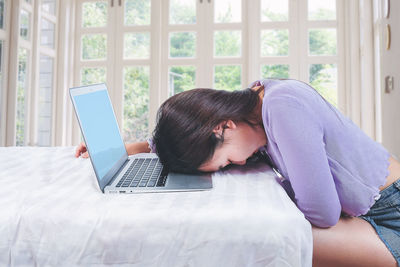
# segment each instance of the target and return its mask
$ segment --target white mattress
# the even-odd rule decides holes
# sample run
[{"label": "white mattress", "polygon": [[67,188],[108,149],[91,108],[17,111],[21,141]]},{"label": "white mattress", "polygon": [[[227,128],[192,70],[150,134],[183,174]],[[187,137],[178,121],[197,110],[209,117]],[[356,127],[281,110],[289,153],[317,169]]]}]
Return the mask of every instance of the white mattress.
[{"label": "white mattress", "polygon": [[277,182],[268,166],[237,167],[213,175],[214,188],[210,191],[199,192],[113,195],[101,194],[89,159],[74,158],[74,147],[31,148],[0,147],[0,265],[1,266],[172,266],[278,266],[312,266],[312,241],[311,226]]}]

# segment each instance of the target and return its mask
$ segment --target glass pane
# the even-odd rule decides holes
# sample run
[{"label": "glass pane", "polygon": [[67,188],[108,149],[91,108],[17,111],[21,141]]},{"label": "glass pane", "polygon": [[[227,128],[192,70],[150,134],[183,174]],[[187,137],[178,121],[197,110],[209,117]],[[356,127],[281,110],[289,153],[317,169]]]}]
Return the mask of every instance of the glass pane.
[{"label": "glass pane", "polygon": [[281,65],[278,64],[274,65],[262,65],[261,68],[261,74],[262,78],[289,78],[289,65]]},{"label": "glass pane", "polygon": [[46,46],[52,48],[54,48],[55,30],[55,24],[45,19],[42,19],[41,24],[41,44],[42,46]]},{"label": "glass pane", "polygon": [[241,31],[215,31],[214,34],[214,56],[219,57],[229,56],[233,56],[240,57],[241,55]]},{"label": "glass pane", "polygon": [[49,13],[53,15],[56,15],[56,0],[42,0],[42,10],[45,12]]},{"label": "glass pane", "polygon": [[150,57],[150,33],[146,32],[142,33],[128,33],[124,35],[124,58],[127,59],[145,59]]},{"label": "glass pane", "polygon": [[310,77],[309,81],[312,86],[327,100],[332,104],[337,107],[337,64],[311,64],[310,67]]},{"label": "glass pane", "polygon": [[87,2],[83,3],[82,8],[82,19],[83,27],[102,27],[106,26],[107,22],[107,1],[101,1],[97,2]]},{"label": "glass pane", "polygon": [[288,56],[289,52],[289,34],[288,30],[262,30],[261,33],[261,56]]},{"label": "glass pane", "polygon": [[241,66],[237,65],[231,66],[225,65],[221,65],[223,66],[215,66],[214,75],[214,88],[219,89],[230,90],[228,91],[238,90],[242,88],[241,83]]},{"label": "glass pane", "polygon": [[124,19],[125,26],[126,25],[150,25],[151,23],[151,0],[125,0]]},{"label": "glass pane", "polygon": [[16,124],[16,145],[21,146],[25,145],[25,123],[26,101],[26,93],[28,89],[28,73],[29,57],[28,50],[23,48],[18,48],[18,72],[17,91]]},{"label": "glass pane", "polygon": [[309,0],[308,3],[308,16],[309,20],[335,20],[336,18],[336,0]]},{"label": "glass pane", "polygon": [[92,34],[90,35],[84,35],[82,38],[82,59],[86,60],[101,59],[105,59],[106,57],[106,46],[107,42],[105,34]]},{"label": "glass pane", "polygon": [[169,15],[169,23],[172,24],[195,24],[196,22],[196,0],[170,0]]},{"label": "glass pane", "polygon": [[336,55],[336,29],[310,29],[309,32],[309,54],[312,55]]},{"label": "glass pane", "polygon": [[196,33],[194,32],[174,32],[176,33],[171,33],[169,34],[170,46],[170,57],[195,57],[196,53]]},{"label": "glass pane", "polygon": [[288,0],[282,0],[278,1],[274,0],[262,0],[261,3],[261,21],[287,21],[288,19]]},{"label": "glass pane", "polygon": [[98,83],[102,83],[106,81],[106,69],[104,68],[83,68],[81,71],[81,85],[86,85]]},{"label": "glass pane", "polygon": [[123,138],[125,142],[129,142],[142,141],[148,139],[149,129],[148,123],[149,117],[149,67],[145,66],[137,66],[133,67],[124,67],[124,109],[123,132]]},{"label": "glass pane", "polygon": [[23,39],[28,40],[30,39],[29,35],[30,35],[29,31],[30,21],[30,13],[22,9],[20,11],[20,35]]},{"label": "glass pane", "polygon": [[53,58],[41,54],[40,60],[39,79],[40,80],[39,87],[39,99],[38,104],[39,108],[38,119],[38,146],[51,146],[51,135],[52,105],[53,71]]},{"label": "glass pane", "polygon": [[195,76],[196,68],[193,66],[174,66],[169,68],[169,96],[188,90],[193,89],[195,86]]},{"label": "glass pane", "polygon": [[215,0],[214,3],[215,3],[214,8],[214,19],[215,23],[230,23],[241,22],[241,0]]},{"label": "glass pane", "polygon": [[5,0],[0,0],[0,29],[4,29],[5,27],[4,23],[5,15]]}]

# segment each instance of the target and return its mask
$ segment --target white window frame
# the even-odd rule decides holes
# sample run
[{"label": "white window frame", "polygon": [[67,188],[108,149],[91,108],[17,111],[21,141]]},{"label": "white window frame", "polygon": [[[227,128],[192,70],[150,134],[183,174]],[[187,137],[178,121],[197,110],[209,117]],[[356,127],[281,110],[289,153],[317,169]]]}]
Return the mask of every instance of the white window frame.
[{"label": "white window frame", "polygon": [[[308,21],[308,0],[288,1],[288,10],[289,12],[288,21],[276,22],[261,22],[261,1],[259,0],[248,6],[249,22],[249,40],[253,40],[249,44],[249,77],[251,81],[260,79],[261,75],[261,66],[265,64],[282,64],[289,65],[289,77],[309,83],[309,64],[336,64],[338,71],[337,79],[338,107],[342,112],[346,113],[346,99],[344,83],[344,65],[345,61],[343,45],[344,37],[344,33],[343,14],[344,16],[343,0],[336,0],[336,20],[330,21]],[[337,55],[333,56],[308,56],[308,28],[336,28],[337,44]],[[260,31],[267,29],[289,29],[289,56],[275,57],[261,57],[260,52]]]},{"label": "white window frame", "polygon": [[10,21],[11,15],[11,1],[5,1],[4,4],[5,13],[4,14],[4,29],[0,29],[0,40],[3,41],[2,50],[2,62],[0,62],[2,75],[0,95],[0,146],[6,146],[6,137],[7,105],[7,99],[8,77],[9,68],[8,64],[9,60],[10,37],[11,19]]},{"label": "white window frame", "polygon": [[[18,52],[19,48],[27,49],[29,55],[28,60],[26,81],[28,85],[25,97],[24,143],[24,145],[33,146],[37,145],[38,135],[38,108],[39,74],[40,69],[39,64],[41,54],[45,54],[54,58],[53,71],[52,126],[51,134],[52,136],[51,145],[55,144],[55,134],[56,129],[55,125],[56,99],[55,99],[57,79],[56,73],[57,67],[57,55],[58,23],[59,1],[56,5],[56,17],[42,13],[40,0],[33,0],[29,3],[23,0],[11,1],[11,22],[9,55],[8,67],[9,65],[6,116],[7,120],[6,124],[5,141],[5,145],[12,146],[16,145],[16,120],[18,73]],[[40,42],[41,22],[42,16],[54,23],[55,23],[55,49],[50,49],[41,47]],[[29,35],[30,33],[29,41],[22,39],[19,32],[20,24],[20,12],[22,8],[30,13]]]},{"label": "white window frame", "polygon": [[[249,26],[248,19],[248,5],[245,0],[241,0],[241,22],[235,23],[214,23],[214,11],[215,1],[209,0],[196,0],[196,24],[182,24],[173,25],[169,24],[169,0],[162,1],[162,19],[163,17],[161,32],[162,36],[161,40],[161,54],[162,58],[161,71],[162,75],[161,82],[163,90],[161,93],[161,102],[159,105],[169,97],[168,92],[168,71],[170,66],[181,66],[188,65],[196,67],[195,87],[214,88],[214,70],[216,65],[241,65],[241,85],[244,89],[250,82],[248,78],[249,60],[249,45],[252,41],[248,37]],[[196,57],[192,58],[169,58],[169,32],[192,31],[197,32],[196,45]],[[232,31],[239,30],[241,33],[241,55],[238,57],[214,57],[214,32],[218,30],[223,30]]]},{"label": "white window frame", "polygon": [[[19,48],[27,49],[29,53],[28,70],[26,79],[29,86],[26,91],[25,100],[25,110],[24,133],[24,145],[33,145],[29,139],[32,124],[28,116],[31,106],[31,95],[34,90],[33,88],[35,84],[32,80],[32,69],[34,57],[33,53],[33,47],[34,43],[33,34],[34,29],[33,18],[35,16],[34,11],[35,0],[31,0],[31,3],[27,3],[23,0],[12,1],[11,10],[12,14],[11,17],[11,38],[9,72],[9,81],[7,101],[7,122],[6,145],[12,146],[16,144],[16,121],[17,97],[18,75],[18,52]],[[30,13],[30,29],[29,33],[30,35],[29,41],[21,39],[19,30],[20,24],[20,12],[22,8]]]},{"label": "white window frame", "polygon": [[[56,115],[57,109],[55,104],[56,100],[57,71],[58,59],[57,53],[58,49],[59,21],[59,2],[56,2],[56,9],[54,15],[43,11],[40,0],[38,0],[35,9],[37,16],[36,39],[36,45],[38,49],[36,49],[35,72],[36,79],[35,90],[33,119],[34,123],[33,138],[35,145],[38,145],[40,136],[40,133],[38,132],[39,114],[38,108],[39,102],[40,76],[40,59],[42,55],[47,56],[53,59],[52,78],[51,105],[51,112],[50,145],[54,145],[56,142],[55,134],[56,130]],[[41,28],[42,19],[45,19],[50,22],[54,24],[54,48],[47,47],[41,45]]]}]

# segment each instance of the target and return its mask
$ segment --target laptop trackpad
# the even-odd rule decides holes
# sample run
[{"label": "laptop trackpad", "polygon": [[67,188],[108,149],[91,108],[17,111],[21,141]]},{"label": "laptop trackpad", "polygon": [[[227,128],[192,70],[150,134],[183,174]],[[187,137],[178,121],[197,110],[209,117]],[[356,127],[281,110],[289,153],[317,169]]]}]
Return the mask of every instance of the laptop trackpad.
[{"label": "laptop trackpad", "polygon": [[191,189],[208,189],[212,188],[212,183],[211,174],[209,175],[198,175],[182,174],[170,172],[168,175],[168,178],[166,183],[166,187],[171,188],[175,188],[180,189],[178,188],[186,189],[184,188]]}]

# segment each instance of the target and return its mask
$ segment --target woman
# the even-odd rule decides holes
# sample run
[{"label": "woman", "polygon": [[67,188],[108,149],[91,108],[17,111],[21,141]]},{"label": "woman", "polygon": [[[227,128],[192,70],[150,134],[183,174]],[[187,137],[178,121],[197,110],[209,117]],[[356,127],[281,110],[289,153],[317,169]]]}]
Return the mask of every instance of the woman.
[{"label": "woman", "polygon": [[[194,89],[171,97],[159,108],[157,119],[157,125],[153,135],[153,142],[162,163],[172,171],[183,172],[209,172],[221,170],[230,164],[244,165],[247,159],[263,149],[270,158],[270,162],[287,179],[281,182],[288,194],[312,224],[314,245],[313,266],[400,266],[400,163],[391,156],[387,150],[364,134],[360,129],[307,84],[294,80],[275,80],[269,79],[254,82],[249,89],[233,92],[208,89]],[[127,144],[128,153],[150,152],[145,143]],[[77,156],[86,151],[82,144],[77,150]]]}]

